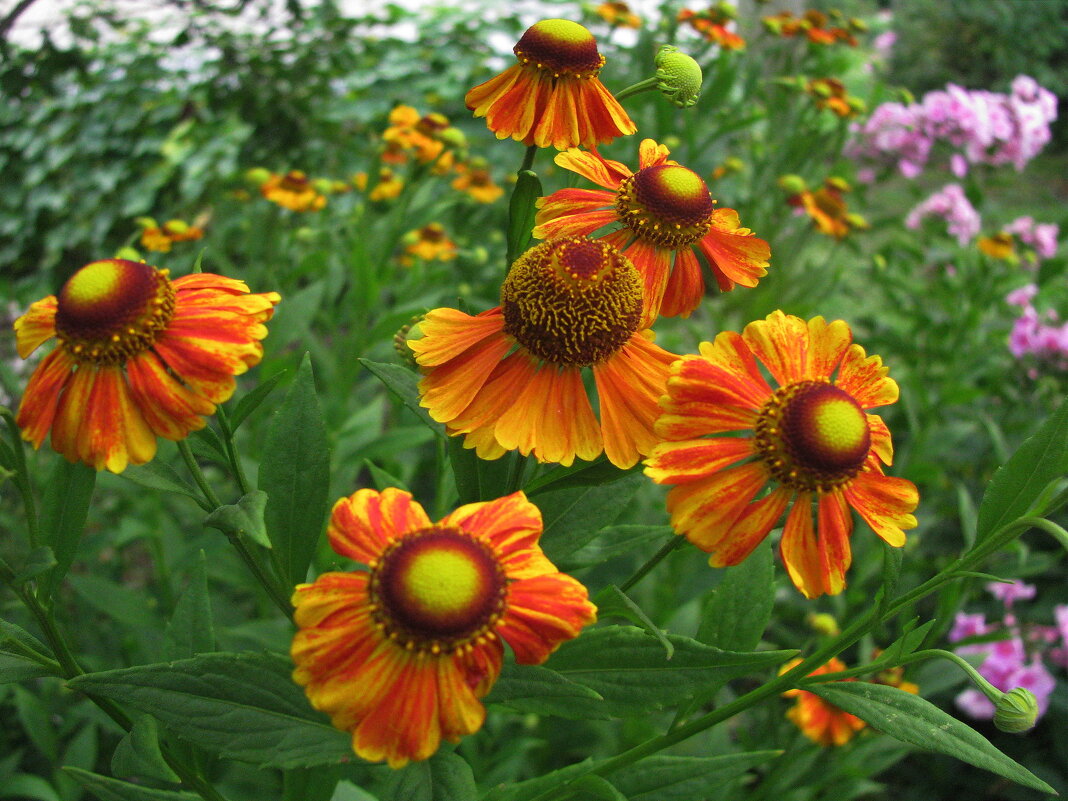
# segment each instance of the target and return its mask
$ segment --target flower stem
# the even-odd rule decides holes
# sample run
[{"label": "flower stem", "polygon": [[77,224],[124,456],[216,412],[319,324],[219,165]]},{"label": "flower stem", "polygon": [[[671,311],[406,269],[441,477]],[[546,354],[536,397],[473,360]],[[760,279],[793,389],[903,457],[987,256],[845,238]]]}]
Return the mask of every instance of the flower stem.
[{"label": "flower stem", "polygon": [[628,87],[615,94],[616,101],[620,101],[627,97],[646,91],[656,89],[659,83],[659,79],[655,76],[652,76]]},{"label": "flower stem", "polygon": [[531,145],[526,148],[523,160],[516,174],[532,169],[533,163],[538,150],[537,145]]},{"label": "flower stem", "polygon": [[682,537],[673,533],[657,552],[628,579],[619,587],[621,592],[626,592],[643,578],[660,562],[675,550],[681,547],[687,541]]},{"label": "flower stem", "polygon": [[204,476],[189,445],[186,440],[179,440],[177,444],[179,450],[192,477],[213,510],[223,505]]},{"label": "flower stem", "polygon": [[228,413],[223,405],[217,405],[217,412],[224,435],[224,443],[229,461],[243,496],[249,494],[251,489],[235,447],[234,440],[234,431],[230,424]]},{"label": "flower stem", "polygon": [[30,482],[20,430],[10,410],[4,408],[0,411],[12,435],[12,450],[15,460],[16,473],[14,479],[21,495],[26,516],[30,548],[38,548],[40,537],[37,510]]}]

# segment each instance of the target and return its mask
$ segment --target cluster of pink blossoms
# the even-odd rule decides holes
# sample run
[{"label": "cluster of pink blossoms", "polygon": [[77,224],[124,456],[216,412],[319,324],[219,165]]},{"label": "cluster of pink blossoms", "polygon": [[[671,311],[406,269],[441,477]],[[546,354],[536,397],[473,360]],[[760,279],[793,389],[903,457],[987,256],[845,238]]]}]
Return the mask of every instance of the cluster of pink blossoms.
[{"label": "cluster of pink blossoms", "polygon": [[1016,219],[1004,228],[1005,232],[1011,234],[1024,244],[1033,250],[1036,260],[1026,260],[1034,266],[1039,261],[1052,258],[1058,249],[1059,226],[1054,223],[1036,223],[1032,217],[1024,216]]},{"label": "cluster of pink blossoms", "polygon": [[930,215],[941,217],[947,222],[948,232],[956,237],[961,247],[967,244],[981,231],[980,215],[968,200],[960,184],[949,184],[930,196],[912,209],[906,217],[905,224],[911,230],[919,227],[923,218]]},{"label": "cluster of pink blossoms", "polygon": [[918,104],[886,103],[877,107],[867,121],[854,127],[855,138],[847,147],[847,154],[868,167],[857,172],[862,180],[874,180],[876,167],[895,164],[903,175],[912,179],[923,171],[937,142],[952,148],[949,166],[958,177],[966,175],[970,164],[1013,165],[1019,172],[1050,140],[1050,123],[1057,118],[1056,96],[1026,75],[1015,77],[1009,94],[967,89],[951,84],[944,90],[927,93]]},{"label": "cluster of pink blossoms", "polygon": [[[999,690],[1006,692],[1018,687],[1031,691],[1036,699],[1040,718],[1045,712],[1057,681],[1043,663],[1043,652],[1056,664],[1068,668],[1068,605],[1057,605],[1054,610],[1056,626],[1019,625],[1011,609],[1015,601],[1032,599],[1035,594],[1035,587],[1019,581],[1008,583],[990,583],[985,588],[1004,603],[1005,613],[1002,621],[988,624],[983,614],[958,613],[948,640],[955,642],[968,638],[1000,633],[1007,636],[993,641],[956,647],[957,654],[982,654],[986,657],[977,669],[980,674]],[[995,706],[980,690],[972,688],[961,692],[956,699],[957,706],[976,720],[994,718]]]},{"label": "cluster of pink blossoms", "polygon": [[1052,309],[1041,313],[1035,308],[1032,302],[1038,291],[1036,284],[1028,284],[1008,294],[1006,298],[1007,302],[1023,309],[1021,315],[1014,323],[1008,346],[1015,357],[1020,358],[1029,354],[1062,370],[1068,370],[1068,322],[1057,325],[1058,316]]}]

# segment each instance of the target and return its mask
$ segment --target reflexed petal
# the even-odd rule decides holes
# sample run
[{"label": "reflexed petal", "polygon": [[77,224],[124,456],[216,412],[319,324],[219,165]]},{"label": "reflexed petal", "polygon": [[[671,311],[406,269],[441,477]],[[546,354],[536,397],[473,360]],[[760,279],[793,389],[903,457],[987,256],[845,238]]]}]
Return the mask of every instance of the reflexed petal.
[{"label": "reflexed petal", "polygon": [[852,335],[848,325],[843,320],[836,320],[828,324],[822,316],[818,316],[808,321],[809,335],[809,343],[807,351],[807,359],[804,377],[808,379],[829,378],[837,366],[850,343]]},{"label": "reflexed petal", "polygon": [[554,160],[558,166],[581,175],[596,184],[610,190],[617,190],[622,179],[629,176],[631,172],[626,166],[618,162],[606,160],[595,153],[572,148],[557,154]]},{"label": "reflexed petal", "polygon": [[526,350],[521,348],[512,353],[500,362],[489,378],[464,411],[447,424],[451,433],[464,434],[488,427],[491,432],[497,421],[512,404],[524,387],[534,380],[537,369],[535,360]]},{"label": "reflexed petal", "polygon": [[646,461],[645,474],[658,484],[683,484],[704,478],[734,463],[757,454],[752,438],[722,438],[694,439],[677,442],[662,442],[656,446],[651,455]]},{"label": "reflexed petal", "polygon": [[60,401],[61,393],[71,376],[76,362],[62,348],[56,348],[41,361],[32,374],[24,392],[16,417],[16,422],[22,433],[22,437],[38,448],[52,426]]},{"label": "reflexed petal", "polygon": [[383,550],[396,538],[408,532],[428,527],[432,524],[421,505],[414,501],[409,493],[393,488],[388,488],[380,493],[370,489],[361,489],[347,498],[342,498],[334,505],[328,528],[328,536],[331,546],[338,554],[368,565],[377,560]]},{"label": "reflexed petal", "polygon": [[511,646],[518,664],[541,664],[565,640],[575,638],[583,628],[596,620],[596,607],[589,601],[585,586],[562,572],[519,580],[508,584],[506,610],[497,627],[498,634]]},{"label": "reflexed petal", "polygon": [[80,422],[77,438],[78,458],[98,470],[104,468],[115,473],[123,472],[128,463],[142,464],[152,459],[156,452],[156,438],[132,399],[121,367],[98,367],[85,404],[83,417]]},{"label": "reflexed petal", "polygon": [[811,504],[812,492],[799,493],[787,518],[780,543],[780,551],[782,559],[792,582],[808,598],[817,597],[825,592],[818,545],[813,525]]},{"label": "reflexed petal", "polygon": [[871,451],[886,465],[892,464],[893,454],[893,449],[890,431],[880,416],[873,414],[866,414],[871,438]]},{"label": "reflexed petal", "polygon": [[846,587],[845,574],[851,563],[851,548],[849,538],[852,531],[852,518],[841,491],[835,490],[829,493],[821,493],[818,497],[818,543],[820,563],[826,593],[833,595],[840,593]]},{"label": "reflexed petal", "polygon": [[660,411],[658,400],[665,391],[670,365],[678,358],[636,333],[618,352],[603,363],[592,367],[600,403],[601,429],[605,451],[611,463],[622,469],[627,469],[638,461],[639,456],[650,454],[659,440],[653,430]]},{"label": "reflexed petal", "polygon": [[523,75],[524,80],[530,80],[521,72],[521,68],[518,64],[512,66],[485,82],[469,90],[465,96],[465,106],[472,111],[476,117],[485,116],[487,109],[508,92]]},{"label": "reflexed petal", "polygon": [[913,483],[905,479],[864,471],[859,473],[843,490],[846,500],[861,516],[876,533],[891,546],[898,547],[905,543],[904,530],[917,527],[917,521],[912,512],[916,509],[919,499],[918,491]]},{"label": "reflexed petal", "polygon": [[751,322],[744,329],[743,338],[755,355],[761,360],[778,383],[783,385],[804,379],[808,359],[809,331],[807,324],[796,316],[784,314],[781,310],[775,310],[764,320]]},{"label": "reflexed petal", "polygon": [[14,325],[18,354],[21,358],[25,359],[44,342],[56,335],[55,320],[57,305],[57,298],[51,295],[32,303],[27,312],[15,320]]},{"label": "reflexed petal", "polygon": [[473,345],[451,361],[439,365],[419,381],[420,405],[428,410],[430,415],[435,421],[448,423],[457,417],[468,407],[514,344],[501,330]]},{"label": "reflexed petal", "polygon": [[887,376],[888,370],[878,355],[866,357],[864,348],[854,343],[845,352],[835,384],[841,389],[849,393],[863,409],[867,409],[895,403],[899,396],[898,384]]},{"label": "reflexed petal", "polygon": [[730,209],[718,209],[713,212],[712,228],[698,243],[699,248],[706,258],[721,290],[728,291],[736,284],[753,288],[767,272],[770,249],[767,242],[737,227],[737,213]]},{"label": "reflexed petal", "polygon": [[423,337],[409,341],[409,346],[416,355],[416,361],[423,366],[435,366],[446,362],[458,356],[475,344],[503,331],[504,320],[500,307],[495,308],[473,317],[455,309],[439,308],[428,312],[419,324]]},{"label": "reflexed petal", "polygon": [[51,429],[51,442],[53,449],[72,462],[81,460],[78,433],[82,420],[86,417],[90,392],[97,375],[97,369],[90,366],[79,366],[68,381],[60,398]]},{"label": "reflexed petal", "polygon": [[675,487],[668,493],[667,506],[672,525],[678,533],[685,535],[690,542],[708,553],[716,551],[730,534],[732,526],[750,501],[768,481],[767,469],[762,462],[751,462],[720,471],[707,478]]},{"label": "reflexed petal", "polygon": [[[565,236],[587,236],[601,228],[618,220],[617,212],[610,210],[593,210],[543,218],[540,211],[537,219],[539,224],[532,231],[533,236],[540,239],[550,239]],[[547,205],[544,210],[552,212]]]},{"label": "reflexed petal", "polygon": [[647,167],[661,165],[667,162],[670,151],[666,145],[660,144],[651,138],[647,138],[642,140],[639,146],[639,168],[643,169]]},{"label": "reflexed petal", "polygon": [[731,527],[730,534],[713,553],[709,561],[712,567],[724,567],[740,564],[762,542],[781,517],[791,496],[791,491],[781,487],[776,489],[764,498],[749,504]]},{"label": "reflexed petal", "polygon": [[577,104],[584,107],[593,135],[580,143],[588,148],[595,148],[601,144],[605,144],[622,135],[629,135],[635,133],[637,128],[624,109],[597,77],[580,81]]},{"label": "reflexed petal", "polygon": [[[453,658],[436,660],[438,716],[442,737],[454,743],[462,737],[477,732],[481,727],[485,718],[485,709],[473,688],[477,685],[471,681],[471,673],[461,661],[461,657],[457,656]],[[496,675],[490,677],[490,685]],[[497,644],[498,652],[501,647]]]},{"label": "reflexed petal", "polygon": [[704,295],[705,287],[700,265],[693,251],[687,247],[675,251],[674,266],[667,283],[661,304],[660,315],[667,317],[688,317],[699,305]]},{"label": "reflexed petal", "polygon": [[197,395],[179,382],[168,372],[160,359],[151,351],[145,351],[126,363],[131,395],[147,423],[157,435],[175,441],[185,438],[190,432],[203,428],[206,422],[203,416],[215,413],[215,405]]},{"label": "reflexed petal", "polygon": [[[658,246],[654,243],[636,238],[624,251],[624,255],[634,264],[643,280],[643,289],[644,311],[639,327],[644,328],[651,326],[659,315],[663,297],[671,267],[672,251]],[[629,238],[629,233],[619,232]]]},{"label": "reflexed petal", "polygon": [[540,73],[520,69],[514,83],[491,103],[485,114],[488,128],[494,132],[498,139],[510,138],[528,145],[534,144],[532,131],[538,109],[542,108],[551,89],[550,81],[541,79]]},{"label": "reflexed petal", "polygon": [[753,353],[744,337],[732,331],[726,331],[718,335],[713,343],[703,342],[699,344],[699,353],[711,363],[729,372],[736,387],[736,392],[740,400],[745,399],[755,409],[760,408],[770,397],[772,392],[760,370]]}]

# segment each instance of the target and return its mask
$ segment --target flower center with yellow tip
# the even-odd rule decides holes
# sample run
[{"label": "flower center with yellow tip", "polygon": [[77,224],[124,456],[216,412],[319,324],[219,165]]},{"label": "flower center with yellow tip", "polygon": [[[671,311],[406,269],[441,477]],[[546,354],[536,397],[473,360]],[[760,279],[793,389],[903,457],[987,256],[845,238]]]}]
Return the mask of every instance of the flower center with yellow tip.
[{"label": "flower center with yellow tip", "polygon": [[496,555],[488,544],[457,528],[429,528],[408,534],[391,544],[371,566],[370,590],[373,619],[384,635],[406,649],[436,655],[466,648],[475,642],[492,636],[492,628],[503,613],[507,586],[505,573]]},{"label": "flower center with yellow tip", "polygon": [[846,392],[824,381],[800,381],[779,388],[761,409],[755,429],[757,447],[775,479],[791,489],[827,492],[851,480],[862,468],[871,446],[871,436],[866,414],[853,397]]},{"label": "flower center with yellow tip", "polygon": [[548,73],[557,78],[567,75],[583,78],[591,78],[597,75],[604,62],[604,58],[598,51],[596,41],[590,31],[575,22],[562,19],[549,19],[536,23],[525,32],[513,50],[520,63]]},{"label": "flower center with yellow tip", "polygon": [[703,179],[690,169],[677,165],[664,164],[644,168],[623,180],[617,192],[616,207],[622,222],[639,237],[660,246],[675,249],[694,243],[706,235],[710,227],[714,202]]},{"label": "flower center with yellow tip", "polygon": [[642,285],[640,277],[631,262],[609,243],[580,237],[564,237],[544,242],[532,248],[515,261],[500,291],[506,332],[537,357],[562,367],[582,367],[602,362],[618,351],[638,328],[642,309]]},{"label": "flower center with yellow tip", "polygon": [[56,330],[61,344],[78,362],[99,365],[117,365],[150,348],[166,328],[174,312],[175,298],[166,270],[158,270],[144,263],[119,259],[109,259],[90,263],[73,274],[63,286],[57,297]]}]

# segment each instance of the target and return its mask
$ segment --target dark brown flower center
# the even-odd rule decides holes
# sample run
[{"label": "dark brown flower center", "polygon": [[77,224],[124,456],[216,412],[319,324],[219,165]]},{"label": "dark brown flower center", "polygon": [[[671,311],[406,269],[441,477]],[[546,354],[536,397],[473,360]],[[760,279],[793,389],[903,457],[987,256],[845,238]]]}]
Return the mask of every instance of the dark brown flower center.
[{"label": "dark brown flower center", "polygon": [[561,18],[540,21],[529,28],[514,47],[514,52],[520,63],[551,73],[555,77],[570,75],[586,78],[593,78],[604,64],[604,57],[599,53],[595,39],[584,26]]},{"label": "dark brown flower center", "polygon": [[644,168],[623,180],[617,193],[616,207],[622,221],[639,237],[664,247],[675,249],[692,244],[707,234],[711,224],[714,202],[703,179],[690,169],[681,166],[664,164]]}]

